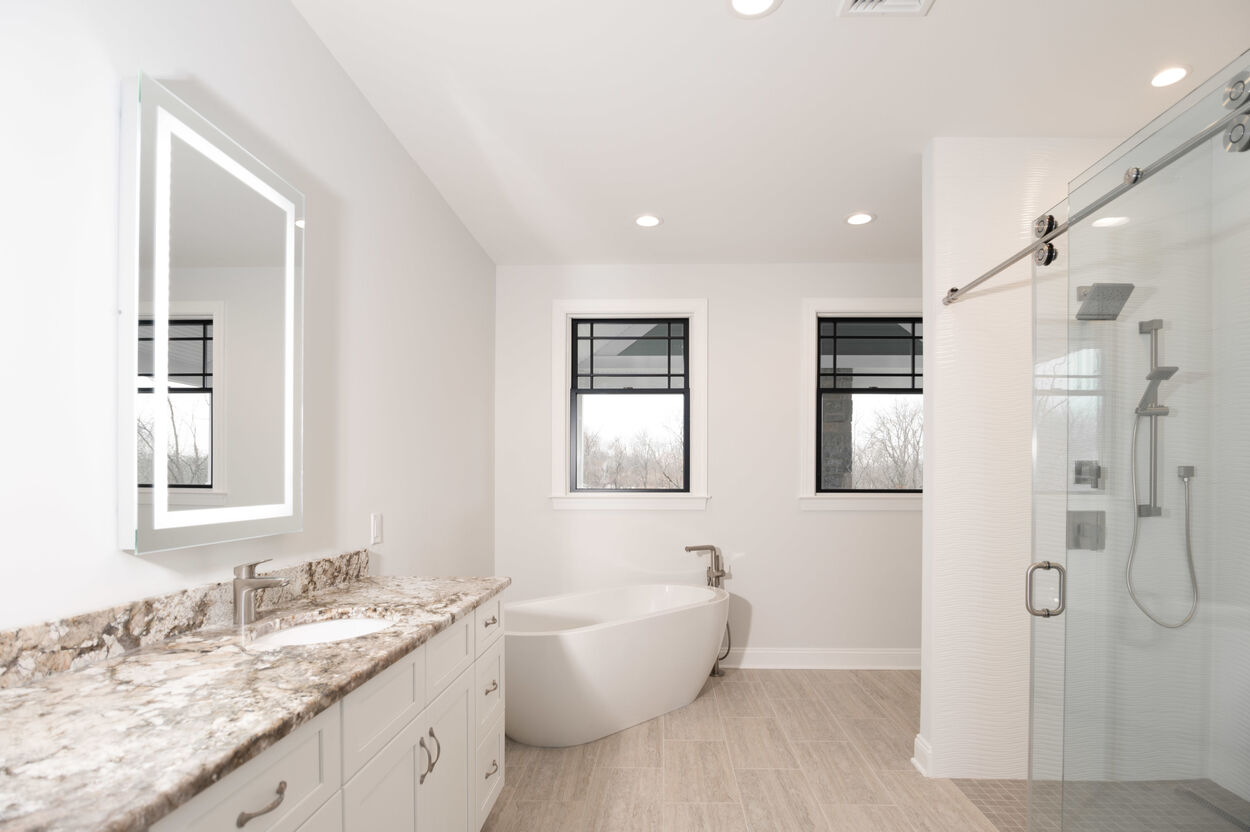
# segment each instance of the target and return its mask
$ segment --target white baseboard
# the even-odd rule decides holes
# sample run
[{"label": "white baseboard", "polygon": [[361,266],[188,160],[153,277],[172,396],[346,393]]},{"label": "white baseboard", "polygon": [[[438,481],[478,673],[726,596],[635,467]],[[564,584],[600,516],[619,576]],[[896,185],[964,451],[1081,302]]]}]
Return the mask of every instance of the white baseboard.
[{"label": "white baseboard", "polygon": [[917,734],[915,738],[913,751],[914,755],[911,762],[916,769],[928,778],[931,765],[932,751],[932,747],[922,735]]},{"label": "white baseboard", "polygon": [[920,665],[920,650],[903,648],[733,648],[722,663],[726,666],[757,669],[792,668],[825,669],[918,669]]}]

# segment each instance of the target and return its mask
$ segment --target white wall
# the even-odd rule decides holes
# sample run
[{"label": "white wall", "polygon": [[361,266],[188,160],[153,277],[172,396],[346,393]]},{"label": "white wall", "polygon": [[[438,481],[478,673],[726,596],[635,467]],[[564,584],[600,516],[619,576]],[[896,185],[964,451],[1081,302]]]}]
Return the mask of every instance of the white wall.
[{"label": "white wall", "polygon": [[[702,583],[707,559],[684,553],[684,544],[711,543],[721,546],[730,564],[731,618],[735,647],[751,651],[731,657],[737,662],[828,665],[891,662],[914,666],[919,644],[920,572],[919,511],[808,512],[798,508],[801,385],[815,382],[800,377],[800,307],[803,297],[918,297],[920,286],[916,265],[825,264],[749,266],[536,266],[499,268],[496,287],[496,570],[513,577],[514,599],[629,583],[658,582]],[[553,510],[551,503],[551,318],[555,298],[707,298],[709,336],[708,505],[699,511],[603,511]]]},{"label": "white wall", "polygon": [[[290,562],[365,545],[370,511],[386,513],[386,543],[375,549],[374,568],[397,574],[490,573],[492,566],[493,265],[298,14],[287,2],[238,0],[76,2],[21,0],[0,5],[0,84],[7,128],[0,132],[0,252],[8,325],[0,329],[0,381],[6,394],[0,420],[6,451],[0,482],[0,518],[6,531],[4,580],[0,582],[0,627],[29,623],[227,577],[231,565],[256,556]],[[141,69],[170,87],[306,193],[308,209],[306,261],[305,530],[302,534],[137,558],[116,550],[115,352],[118,119],[120,82]]]},{"label": "white wall", "polygon": [[924,584],[921,736],[916,739],[916,758],[929,775],[945,777],[1024,777],[1027,764],[1029,699],[1029,617],[1022,608],[1023,575],[1030,558],[1032,363],[1031,264],[1026,260],[951,307],[939,302],[949,288],[964,284],[1030,240],[1033,219],[1066,197],[1067,182],[1109,149],[1110,142],[1099,140],[936,138],[927,147],[924,159],[924,305],[926,324],[926,455],[923,546]]}]

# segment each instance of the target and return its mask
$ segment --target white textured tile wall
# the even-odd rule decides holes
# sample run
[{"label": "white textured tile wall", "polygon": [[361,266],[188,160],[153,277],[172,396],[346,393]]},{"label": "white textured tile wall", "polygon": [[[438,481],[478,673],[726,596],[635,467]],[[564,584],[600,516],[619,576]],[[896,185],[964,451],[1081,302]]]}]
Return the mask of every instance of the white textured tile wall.
[{"label": "white textured tile wall", "polygon": [[929,745],[928,774],[945,777],[1023,777],[1027,773],[1030,621],[1022,606],[1023,575],[1031,556],[1032,311],[1029,263],[1019,264],[961,302],[948,307],[939,302],[948,288],[965,283],[1030,240],[1033,218],[1065,198],[1067,182],[1111,147],[1111,140],[940,138],[931,141],[924,158],[924,284],[927,334],[926,471],[923,531],[924,566],[922,746]]}]

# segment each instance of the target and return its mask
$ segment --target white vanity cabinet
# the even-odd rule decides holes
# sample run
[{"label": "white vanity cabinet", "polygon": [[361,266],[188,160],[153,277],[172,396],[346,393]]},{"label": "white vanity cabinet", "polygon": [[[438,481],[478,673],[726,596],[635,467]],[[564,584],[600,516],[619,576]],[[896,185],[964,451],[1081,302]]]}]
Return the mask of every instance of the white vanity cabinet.
[{"label": "white vanity cabinet", "polygon": [[504,780],[504,695],[502,606],[494,598],[352,692],[341,701],[187,803],[153,827],[155,832],[244,829],[248,832],[479,832],[498,797]]}]

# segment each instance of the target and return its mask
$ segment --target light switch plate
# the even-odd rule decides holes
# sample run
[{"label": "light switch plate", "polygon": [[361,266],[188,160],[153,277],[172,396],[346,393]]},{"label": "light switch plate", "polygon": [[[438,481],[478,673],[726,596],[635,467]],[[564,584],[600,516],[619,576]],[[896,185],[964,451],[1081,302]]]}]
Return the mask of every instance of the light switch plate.
[{"label": "light switch plate", "polygon": [[371,523],[371,533],[370,540],[371,544],[381,544],[383,541],[383,515],[380,513],[374,513],[370,515]]}]

